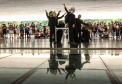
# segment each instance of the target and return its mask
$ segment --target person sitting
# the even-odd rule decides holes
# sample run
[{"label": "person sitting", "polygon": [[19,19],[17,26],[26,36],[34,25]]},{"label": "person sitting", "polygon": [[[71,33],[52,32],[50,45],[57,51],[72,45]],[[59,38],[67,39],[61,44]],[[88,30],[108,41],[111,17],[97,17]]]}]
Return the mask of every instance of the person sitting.
[{"label": "person sitting", "polygon": [[48,28],[45,33],[45,38],[49,38],[49,33]]},{"label": "person sitting", "polygon": [[41,30],[40,35],[41,39],[44,39],[45,37],[45,35]]}]

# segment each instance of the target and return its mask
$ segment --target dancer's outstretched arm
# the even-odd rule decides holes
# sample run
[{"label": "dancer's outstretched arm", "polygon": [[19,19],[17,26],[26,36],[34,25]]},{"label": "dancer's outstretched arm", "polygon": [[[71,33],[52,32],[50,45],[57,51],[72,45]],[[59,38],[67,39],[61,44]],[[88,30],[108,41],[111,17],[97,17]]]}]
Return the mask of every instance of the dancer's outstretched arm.
[{"label": "dancer's outstretched arm", "polygon": [[81,21],[81,24],[88,25],[88,23],[84,23],[81,19],[80,23]]},{"label": "dancer's outstretched arm", "polygon": [[66,3],[63,4],[66,12],[69,13],[69,12],[66,7],[65,4]]},{"label": "dancer's outstretched arm", "polygon": [[57,18],[59,16],[61,11],[59,11],[57,15]]},{"label": "dancer's outstretched arm", "polygon": [[47,10],[45,10],[47,18],[49,19],[49,18]]},{"label": "dancer's outstretched arm", "polygon": [[60,17],[57,18],[59,19],[63,18],[66,13],[64,14]]}]

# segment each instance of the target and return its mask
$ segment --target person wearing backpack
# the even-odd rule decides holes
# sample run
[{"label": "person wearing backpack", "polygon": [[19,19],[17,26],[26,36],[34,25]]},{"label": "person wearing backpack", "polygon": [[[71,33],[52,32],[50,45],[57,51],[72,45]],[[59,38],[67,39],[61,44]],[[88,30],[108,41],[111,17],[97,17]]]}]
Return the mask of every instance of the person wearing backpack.
[{"label": "person wearing backpack", "polygon": [[66,4],[62,4],[64,5],[64,8],[67,13],[67,15],[65,17],[65,23],[68,23],[69,27],[69,33],[70,43],[73,44],[74,43],[74,39],[73,28],[75,28],[75,15],[73,13],[75,12],[75,8],[73,7],[70,8],[69,11],[67,9],[65,5]]}]

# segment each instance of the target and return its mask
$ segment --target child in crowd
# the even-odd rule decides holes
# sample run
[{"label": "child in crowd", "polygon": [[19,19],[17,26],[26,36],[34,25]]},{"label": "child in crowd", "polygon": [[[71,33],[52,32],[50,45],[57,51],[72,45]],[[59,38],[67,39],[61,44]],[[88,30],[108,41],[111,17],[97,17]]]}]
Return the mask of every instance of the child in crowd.
[{"label": "child in crowd", "polygon": [[19,38],[19,34],[20,30],[18,25],[17,24],[15,31],[16,29],[16,37]]},{"label": "child in crowd", "polygon": [[30,26],[29,31],[29,37],[31,38],[32,33],[33,35],[32,26]]}]

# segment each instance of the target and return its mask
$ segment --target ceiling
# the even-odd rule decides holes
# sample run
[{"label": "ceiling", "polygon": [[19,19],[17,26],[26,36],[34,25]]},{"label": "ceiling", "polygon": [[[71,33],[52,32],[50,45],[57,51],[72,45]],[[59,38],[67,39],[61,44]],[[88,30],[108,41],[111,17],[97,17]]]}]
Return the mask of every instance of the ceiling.
[{"label": "ceiling", "polygon": [[62,11],[61,14],[61,15],[65,13],[64,8],[62,4],[65,3],[67,7],[68,8],[73,7],[71,6],[75,7],[76,11],[75,10],[76,17],[79,14],[81,14],[83,19],[92,19],[97,18],[101,19],[114,18],[112,19],[122,18],[122,0],[0,0],[0,21],[15,20],[43,20],[47,19],[45,14],[45,10],[49,11],[53,10],[57,12],[60,10]]}]

